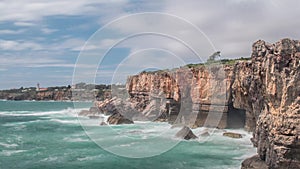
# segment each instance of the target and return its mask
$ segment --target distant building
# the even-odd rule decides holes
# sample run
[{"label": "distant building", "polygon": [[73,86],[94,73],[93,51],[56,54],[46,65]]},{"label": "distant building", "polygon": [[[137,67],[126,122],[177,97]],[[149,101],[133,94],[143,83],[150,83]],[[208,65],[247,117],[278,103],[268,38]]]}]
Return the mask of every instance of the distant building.
[{"label": "distant building", "polygon": [[48,91],[48,88],[40,88],[40,84],[38,82],[37,85],[36,91],[40,92],[44,91]]}]

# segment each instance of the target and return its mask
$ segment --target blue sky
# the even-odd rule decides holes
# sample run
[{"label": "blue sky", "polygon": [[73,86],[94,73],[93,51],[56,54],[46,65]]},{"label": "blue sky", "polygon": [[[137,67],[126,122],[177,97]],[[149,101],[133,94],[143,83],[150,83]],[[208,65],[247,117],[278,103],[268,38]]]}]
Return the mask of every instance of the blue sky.
[{"label": "blue sky", "polygon": [[[283,2],[279,0],[223,0],[202,1],[194,0],[189,1],[169,0],[164,1],[114,0],[54,0],[50,1],[40,0],[2,0],[0,4],[0,89],[16,88],[34,86],[39,82],[43,87],[72,84],[73,72],[81,49],[88,50],[84,45],[98,29],[118,18],[137,13],[150,12],[161,12],[177,16],[197,26],[213,44],[212,50],[221,50],[223,58],[249,57],[251,53],[251,44],[258,39],[263,39],[272,43],[280,39],[287,37],[298,40],[300,35],[299,29],[300,25],[299,19],[300,13],[297,9],[300,4],[299,0],[288,0]],[[193,62],[199,62],[199,60],[186,57],[189,53],[183,49],[182,45],[169,38],[146,35],[145,36],[132,38],[115,46],[106,56],[94,78],[97,83],[110,83],[115,72],[121,71],[125,75],[138,72],[148,68],[170,68]],[[118,32],[131,32],[154,27],[158,30],[174,32],[177,30],[170,24],[165,24],[172,21],[158,18],[150,22],[139,20],[129,21],[120,28],[111,27],[115,30],[105,32],[107,37],[97,38],[96,48],[106,48],[111,45],[111,41],[118,39]],[[180,57],[175,61],[171,57],[173,52]],[[183,34],[182,38],[189,36],[188,28]],[[206,56],[212,51],[205,51],[202,56]],[[83,64],[77,64],[78,67],[90,67]],[[89,54],[82,51],[82,58]],[[124,72],[127,63],[129,72]],[[202,46],[201,41],[198,46]]]}]

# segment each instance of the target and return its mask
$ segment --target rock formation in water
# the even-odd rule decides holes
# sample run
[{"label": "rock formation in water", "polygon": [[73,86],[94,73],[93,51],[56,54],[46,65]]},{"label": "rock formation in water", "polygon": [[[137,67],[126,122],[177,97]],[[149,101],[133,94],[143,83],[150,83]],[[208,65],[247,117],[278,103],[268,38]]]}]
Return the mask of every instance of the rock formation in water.
[{"label": "rock formation in water", "polygon": [[238,133],[229,132],[225,132],[224,134],[223,132],[223,136],[234,138],[242,138],[242,135]]},{"label": "rock formation in water", "polygon": [[176,133],[176,137],[179,138],[187,140],[193,139],[197,139],[198,137],[193,133],[189,127],[185,126],[183,128]]},{"label": "rock formation in water", "polygon": [[119,113],[115,113],[113,114],[109,117],[107,121],[108,123],[108,124],[112,125],[125,124],[133,124],[133,121],[128,119]]},{"label": "rock formation in water", "polygon": [[[223,65],[219,66],[213,62],[208,64],[190,65],[169,71],[143,72],[137,75],[129,77],[126,86],[128,92],[126,96],[118,96],[119,101],[113,100],[108,103],[114,102],[114,110],[125,113],[124,108],[132,113],[124,115],[129,118],[139,120],[144,119],[154,121],[167,121],[172,124],[181,124],[192,128],[201,126],[222,128],[231,127],[242,127],[254,133],[252,141],[257,148],[259,160],[255,157],[247,160],[243,168],[251,168],[251,165],[256,167],[257,162],[265,164],[271,168],[300,168],[300,90],[300,42],[288,39],[284,39],[274,44],[269,44],[261,40],[257,41],[253,45],[251,60],[245,60],[233,62],[229,61]],[[107,107],[106,103],[99,108]]]}]

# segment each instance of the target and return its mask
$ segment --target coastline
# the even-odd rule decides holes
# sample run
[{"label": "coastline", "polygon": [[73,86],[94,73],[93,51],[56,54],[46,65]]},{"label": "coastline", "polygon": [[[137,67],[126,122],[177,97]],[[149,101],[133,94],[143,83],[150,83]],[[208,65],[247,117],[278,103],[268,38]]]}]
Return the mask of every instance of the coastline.
[{"label": "coastline", "polygon": [[[135,126],[134,121],[145,121],[166,122],[177,127],[186,127],[188,132],[189,137],[187,138],[183,134],[183,139],[195,139],[192,131],[197,128],[204,127],[209,127],[221,129],[229,128],[238,120],[245,130],[253,132],[253,137],[251,140],[256,148],[259,155],[248,159],[243,163],[243,169],[253,168],[257,161],[260,163],[275,169],[280,168],[296,168],[300,166],[299,157],[292,158],[293,154],[297,153],[300,149],[298,144],[300,120],[298,115],[300,99],[296,92],[300,91],[298,83],[300,80],[299,72],[300,46],[300,42],[288,39],[283,39],[274,44],[270,44],[264,41],[260,40],[253,44],[251,60],[239,61],[224,65],[224,69],[216,68],[214,64],[202,65],[204,64],[192,65],[169,72],[162,71],[148,72],[143,72],[137,75],[130,76],[126,85],[126,89],[129,94],[129,98],[117,97],[110,97],[102,101],[96,101],[94,106],[79,115],[88,116],[90,120],[94,119],[99,129],[105,126],[99,126],[98,114],[110,115],[103,125],[109,124],[120,128],[128,126]],[[209,121],[209,115],[216,115],[220,118],[217,125],[214,121]],[[184,110],[185,114],[179,114],[183,103],[189,105]],[[219,78],[218,73],[219,70],[225,70],[225,74],[224,78]],[[232,138],[241,138],[242,136],[235,133],[230,133]],[[216,70],[212,72],[207,71],[205,65]],[[213,96],[218,96],[216,100],[212,101],[209,99]],[[50,98],[43,93],[42,98]],[[47,102],[57,102],[55,101],[44,101]],[[221,89],[225,86],[225,91]],[[80,96],[81,92],[76,95]],[[86,94],[83,98],[87,98]]]}]

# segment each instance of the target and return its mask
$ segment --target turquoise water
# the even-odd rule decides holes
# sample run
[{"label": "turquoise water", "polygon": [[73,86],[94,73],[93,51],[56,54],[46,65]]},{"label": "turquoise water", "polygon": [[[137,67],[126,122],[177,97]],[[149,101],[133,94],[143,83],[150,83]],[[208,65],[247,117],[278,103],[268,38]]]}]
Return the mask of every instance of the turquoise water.
[{"label": "turquoise water", "polygon": [[[231,130],[244,134],[244,139],[235,139],[227,138],[222,136],[222,131],[216,131],[206,142],[192,141],[182,141],[168,151],[164,151],[160,154],[152,157],[142,158],[133,158],[123,157],[110,152],[126,147],[129,154],[133,152],[135,148],[142,149],[142,144],[151,144],[150,147],[145,146],[145,155],[166,142],[171,142],[175,140],[171,135],[164,134],[157,136],[154,134],[169,127],[167,123],[139,123],[132,125],[114,126],[112,129],[118,133],[131,133],[125,137],[118,137],[111,133],[111,129],[107,126],[92,126],[102,133],[98,138],[102,140],[99,146],[88,136],[78,121],[77,114],[80,110],[89,107],[91,103],[76,103],[76,110],[71,102],[28,102],[0,101],[0,169],[48,169],[52,168],[61,169],[74,169],[81,168],[93,169],[97,168],[102,169],[179,169],[235,169],[240,168],[240,163],[246,158],[254,154],[255,150],[250,142],[251,134],[241,130]],[[140,137],[144,138],[153,136],[157,141],[155,142],[138,142],[141,144],[135,144],[131,137]],[[199,133],[204,130],[206,130],[201,128],[193,131]],[[104,142],[108,144],[102,147],[100,147]],[[82,117],[81,121],[89,121]]]}]

